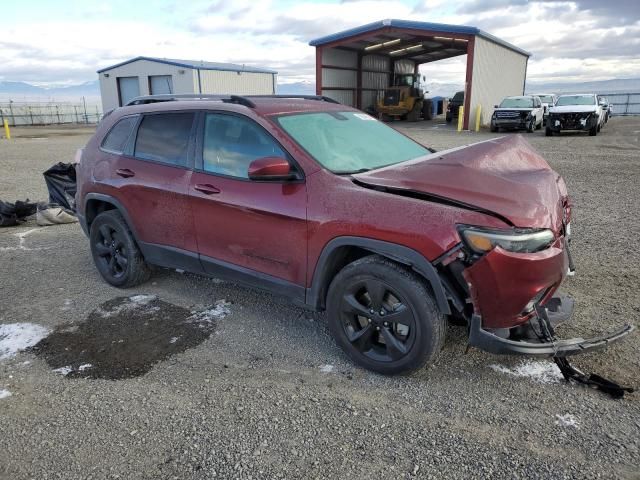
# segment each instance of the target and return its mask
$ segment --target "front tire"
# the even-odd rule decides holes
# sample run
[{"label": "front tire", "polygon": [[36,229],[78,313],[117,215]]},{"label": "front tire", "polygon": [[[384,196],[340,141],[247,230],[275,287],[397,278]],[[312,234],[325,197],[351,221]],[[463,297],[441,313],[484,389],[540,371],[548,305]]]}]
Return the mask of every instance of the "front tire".
[{"label": "front tire", "polygon": [[532,133],[534,131],[535,125],[535,120],[533,119],[531,119],[527,125],[526,130],[528,133]]},{"label": "front tire", "polygon": [[439,312],[432,294],[421,278],[408,269],[377,255],[371,255],[349,264],[338,273],[330,285],[327,297],[327,307],[329,327],[337,343],[354,362],[369,370],[388,375],[411,372],[422,368],[436,358],[444,343],[446,328],[445,317]]},{"label": "front tire", "polygon": [[550,137],[553,135],[553,131],[547,126],[545,130],[545,136]]},{"label": "front tire", "polygon": [[91,224],[89,236],[92,256],[97,269],[107,283],[119,288],[128,288],[141,284],[150,277],[150,271],[125,220],[117,210],[108,210],[98,215]]}]

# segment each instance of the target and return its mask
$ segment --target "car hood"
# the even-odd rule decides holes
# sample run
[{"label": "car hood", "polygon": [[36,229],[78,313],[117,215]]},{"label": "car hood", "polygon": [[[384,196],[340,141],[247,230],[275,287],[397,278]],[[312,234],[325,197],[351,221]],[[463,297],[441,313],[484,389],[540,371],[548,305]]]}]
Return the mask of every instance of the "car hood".
[{"label": "car hood", "polygon": [[384,187],[388,192],[411,193],[430,197],[434,201],[448,203],[492,214],[517,227],[528,228],[549,228],[557,232],[562,228],[564,202],[567,196],[565,182],[532,147],[521,135],[498,138],[463,147],[451,149],[391,166],[353,175],[355,182],[374,187]]},{"label": "car hood", "polygon": [[592,112],[596,112],[596,107],[593,105],[568,105],[564,106],[559,106],[551,107],[550,110],[551,113],[575,113]]},{"label": "car hood", "polygon": [[534,107],[499,107],[494,110],[495,111],[530,111],[536,108]]}]

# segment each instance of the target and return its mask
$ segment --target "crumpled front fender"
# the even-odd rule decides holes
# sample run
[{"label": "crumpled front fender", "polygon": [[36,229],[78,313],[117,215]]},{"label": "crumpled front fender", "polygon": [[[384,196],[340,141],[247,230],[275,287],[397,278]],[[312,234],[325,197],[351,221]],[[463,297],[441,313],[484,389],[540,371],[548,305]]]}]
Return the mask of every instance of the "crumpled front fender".
[{"label": "crumpled front fender", "polygon": [[483,328],[511,328],[521,324],[529,319],[530,315],[524,314],[523,310],[532,299],[544,291],[543,296],[538,300],[542,304],[551,297],[565,277],[569,263],[562,239],[558,239],[553,246],[542,251],[533,253],[513,253],[498,247],[486,254],[463,272],[464,277],[469,286],[475,314],[482,316]]}]

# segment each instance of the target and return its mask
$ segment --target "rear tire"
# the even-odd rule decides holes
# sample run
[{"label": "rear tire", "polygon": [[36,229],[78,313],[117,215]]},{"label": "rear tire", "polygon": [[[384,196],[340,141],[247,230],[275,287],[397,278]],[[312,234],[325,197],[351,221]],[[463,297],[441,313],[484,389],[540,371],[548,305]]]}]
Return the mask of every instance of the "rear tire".
[{"label": "rear tire", "polygon": [[107,283],[119,288],[128,288],[141,284],[150,278],[150,271],[125,220],[117,210],[110,210],[99,214],[91,224],[89,236],[92,256],[97,269]]},{"label": "rear tire", "polygon": [[411,372],[422,368],[436,358],[444,343],[446,331],[446,318],[440,313],[430,290],[421,278],[408,269],[380,256],[372,255],[358,260],[344,267],[331,282],[327,297],[327,307],[329,327],[337,343],[355,363],[369,370],[388,375]]},{"label": "rear tire", "polygon": [[546,127],[545,132],[545,136],[550,137],[553,135],[553,131],[548,127]]}]

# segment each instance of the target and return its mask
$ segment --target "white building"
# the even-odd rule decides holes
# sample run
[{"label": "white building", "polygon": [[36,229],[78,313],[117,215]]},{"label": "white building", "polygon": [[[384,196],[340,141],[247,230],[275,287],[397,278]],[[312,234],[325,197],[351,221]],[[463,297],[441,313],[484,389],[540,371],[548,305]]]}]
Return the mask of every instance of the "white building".
[{"label": "white building", "polygon": [[200,93],[213,94],[262,95],[275,93],[277,72],[272,70],[228,63],[224,63],[144,57],[137,57],[130,60],[98,70],[103,110],[105,112],[125,104],[137,96],[155,94],[195,94]]}]

